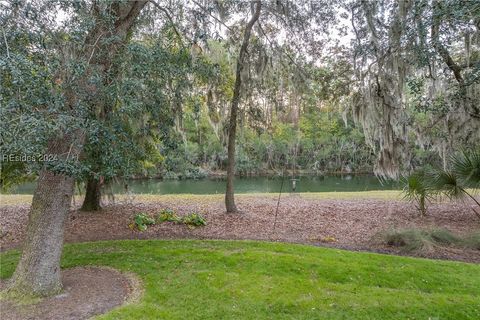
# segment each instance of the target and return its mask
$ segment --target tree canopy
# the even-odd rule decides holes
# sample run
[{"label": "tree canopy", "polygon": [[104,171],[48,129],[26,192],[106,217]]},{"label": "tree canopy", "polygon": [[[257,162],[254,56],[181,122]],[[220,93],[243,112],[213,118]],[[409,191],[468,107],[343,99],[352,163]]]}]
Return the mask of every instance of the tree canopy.
[{"label": "tree canopy", "polygon": [[3,190],[27,179],[37,179],[37,185],[31,208],[27,245],[14,278],[14,289],[49,295],[59,289],[59,262],[63,240],[63,225],[71,203],[75,183],[85,183],[94,202],[98,202],[101,186],[117,178],[144,177],[200,177],[211,171],[227,171],[226,208],[235,212],[233,174],[292,171],[327,172],[373,171],[379,176],[393,178],[428,163],[449,166],[449,157],[462,149],[476,148],[480,139],[480,6],[477,1],[404,0],[230,1],[96,1],[0,1],[0,101],[2,170],[0,175]]}]

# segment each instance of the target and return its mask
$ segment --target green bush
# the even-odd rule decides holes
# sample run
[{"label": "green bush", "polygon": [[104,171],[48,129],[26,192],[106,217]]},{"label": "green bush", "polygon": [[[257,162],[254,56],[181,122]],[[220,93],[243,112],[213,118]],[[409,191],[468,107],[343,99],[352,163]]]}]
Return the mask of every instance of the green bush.
[{"label": "green bush", "polygon": [[168,171],[163,174],[162,178],[166,180],[178,180],[179,178],[178,174],[172,171]]},{"label": "green bush", "polygon": [[175,222],[177,223],[182,221],[180,217],[172,210],[168,209],[165,209],[158,214],[157,218],[157,222]]},{"label": "green bush", "polygon": [[191,213],[185,216],[184,216],[182,220],[185,225],[192,227],[204,226],[207,224],[206,221],[206,220],[201,214],[197,213]]},{"label": "green bush", "polygon": [[432,244],[422,231],[414,229],[408,229],[406,230],[392,230],[384,233],[384,239],[387,245],[400,248],[404,251],[409,252],[422,250],[426,248],[430,248]]},{"label": "green bush", "polygon": [[200,179],[204,178],[208,176],[208,172],[205,170],[199,167],[193,167],[185,170],[183,177],[187,179]]},{"label": "green bush", "polygon": [[154,225],[156,220],[150,217],[145,213],[138,213],[134,218],[134,223],[138,230],[143,231],[145,231],[148,227],[150,225]]}]

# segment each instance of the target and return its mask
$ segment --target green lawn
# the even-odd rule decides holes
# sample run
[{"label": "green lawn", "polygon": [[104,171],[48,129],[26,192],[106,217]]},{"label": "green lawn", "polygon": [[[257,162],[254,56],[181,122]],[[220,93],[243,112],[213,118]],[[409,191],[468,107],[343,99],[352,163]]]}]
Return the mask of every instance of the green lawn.
[{"label": "green lawn", "polygon": [[[121,307],[99,318],[102,319],[444,319],[480,319],[480,265],[354,252],[289,244],[265,243],[246,241],[195,241],[129,240],[74,244],[66,245],[62,265],[66,268],[82,265],[103,265],[138,274],[144,285],[144,295],[139,302]],[[8,252],[1,255],[1,277],[6,278],[12,274],[18,257],[18,252]]]}]

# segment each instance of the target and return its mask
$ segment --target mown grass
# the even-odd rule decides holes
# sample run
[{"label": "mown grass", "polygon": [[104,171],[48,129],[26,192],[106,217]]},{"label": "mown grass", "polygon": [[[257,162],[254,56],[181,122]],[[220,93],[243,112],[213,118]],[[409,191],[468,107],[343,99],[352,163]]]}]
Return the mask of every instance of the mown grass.
[{"label": "mown grass", "polygon": [[[74,244],[66,245],[62,262],[63,268],[85,265],[104,265],[137,274],[143,282],[144,295],[139,302],[120,307],[98,318],[100,319],[480,319],[480,265],[392,256],[368,253],[358,253],[334,249],[288,244],[242,241],[195,241],[129,240]],[[19,256],[18,252],[7,252],[1,256],[1,278],[8,278],[12,273]]]}]

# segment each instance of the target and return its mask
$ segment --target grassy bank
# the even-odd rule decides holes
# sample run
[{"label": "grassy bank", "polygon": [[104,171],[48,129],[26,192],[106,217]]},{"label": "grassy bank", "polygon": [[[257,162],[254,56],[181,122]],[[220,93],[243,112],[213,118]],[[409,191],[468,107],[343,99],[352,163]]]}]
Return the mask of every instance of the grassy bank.
[{"label": "grassy bank", "polygon": [[[476,319],[480,314],[480,265],[353,252],[288,244],[222,241],[114,241],[66,245],[62,263],[63,268],[86,265],[104,265],[137,274],[143,282],[144,294],[140,301],[111,311],[99,319]],[[18,252],[9,252],[1,256],[1,278],[7,278],[12,274],[18,257]]]},{"label": "grassy bank", "polygon": [[[298,193],[294,194],[309,199],[342,199],[346,200],[357,199],[371,199],[394,200],[398,200],[402,199],[401,191],[397,190],[379,190],[377,191],[340,192],[332,192]],[[137,194],[129,198],[137,202],[159,202],[169,200],[175,200],[210,201],[219,201],[225,199],[223,194],[200,195],[194,194],[170,194],[166,195],[150,194]],[[30,204],[33,195],[16,194],[0,195],[0,205]],[[278,197],[278,193],[252,193],[250,194],[238,194],[235,196],[239,198],[252,197]],[[125,201],[127,198],[125,195],[120,194],[115,196],[115,199],[119,201]],[[82,196],[76,196],[77,203],[81,202],[83,198]],[[290,193],[283,193],[282,197],[287,197],[291,195]]]}]

